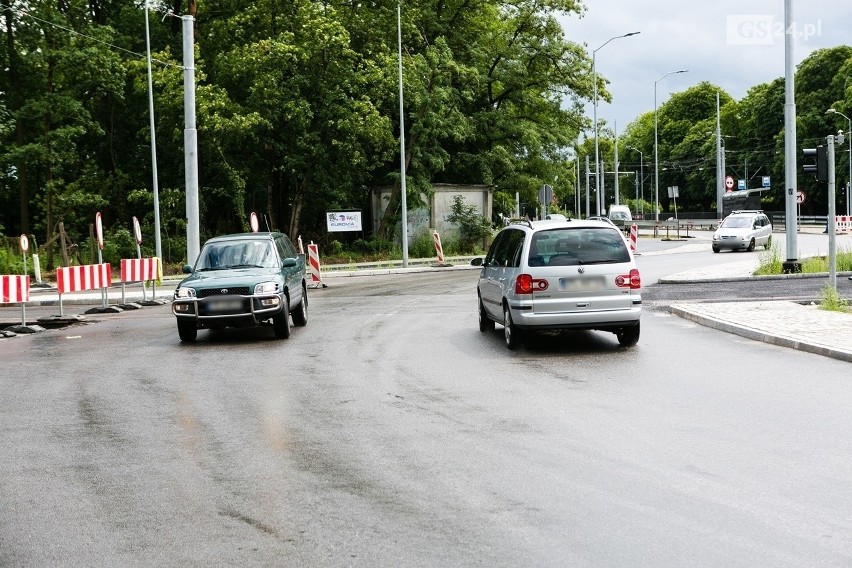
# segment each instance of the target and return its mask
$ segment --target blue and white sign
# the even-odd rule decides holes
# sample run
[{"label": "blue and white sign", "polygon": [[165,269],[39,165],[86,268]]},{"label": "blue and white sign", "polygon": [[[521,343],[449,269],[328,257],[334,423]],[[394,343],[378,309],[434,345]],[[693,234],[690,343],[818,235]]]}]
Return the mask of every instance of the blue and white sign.
[{"label": "blue and white sign", "polygon": [[362,225],[361,210],[356,211],[327,211],[327,231],[332,232],[362,231]]},{"label": "blue and white sign", "polygon": [[745,190],[746,188],[746,180],[742,179],[738,179],[737,182],[737,186],[738,190]]},{"label": "blue and white sign", "polygon": [[762,187],[765,188],[769,188],[770,186],[770,176],[762,176]]}]

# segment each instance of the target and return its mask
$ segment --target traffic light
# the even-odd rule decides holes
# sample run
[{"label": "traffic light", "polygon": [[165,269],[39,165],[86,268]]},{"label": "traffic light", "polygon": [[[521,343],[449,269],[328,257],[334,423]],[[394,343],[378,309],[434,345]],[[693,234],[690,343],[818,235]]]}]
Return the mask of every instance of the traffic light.
[{"label": "traffic light", "polygon": [[803,149],[804,162],[802,167],[805,174],[813,174],[818,182],[828,182],[828,169],[827,150],[825,146],[819,146],[816,148],[809,148]]}]

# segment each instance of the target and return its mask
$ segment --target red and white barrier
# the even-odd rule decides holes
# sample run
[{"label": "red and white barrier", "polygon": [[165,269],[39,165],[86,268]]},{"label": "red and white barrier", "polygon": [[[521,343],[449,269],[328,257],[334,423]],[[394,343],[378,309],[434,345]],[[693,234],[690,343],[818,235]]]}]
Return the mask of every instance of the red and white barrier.
[{"label": "red and white barrier", "polygon": [[30,278],[28,275],[0,275],[0,304],[17,303],[21,303],[22,322],[20,328],[8,328],[17,331],[27,328],[26,319],[26,304],[29,300]]},{"label": "red and white barrier", "polygon": [[156,257],[151,258],[121,259],[121,281],[125,283],[155,281],[159,279],[160,275],[160,259]]},{"label": "red and white barrier", "polygon": [[320,262],[318,248],[318,246],[312,242],[308,245],[309,261],[309,266],[312,283],[317,286],[322,285],[321,274]]},{"label": "red and white barrier", "polygon": [[637,248],[638,236],[638,229],[636,224],[632,224],[630,230],[629,241],[630,239],[630,250],[635,252]]},{"label": "red and white barrier", "polygon": [[[157,257],[151,257],[149,258],[121,259],[120,264],[122,291],[122,305],[125,307],[136,307],[125,302],[125,284],[129,283],[142,282],[143,305],[150,305],[157,304],[156,297],[156,283],[162,279],[162,267],[161,260]],[[146,295],[145,282],[152,282],[152,303],[149,304]]]},{"label": "red and white barrier", "polygon": [[841,233],[852,232],[852,216],[835,216],[835,227],[837,233]]},{"label": "red and white barrier", "polygon": [[437,257],[437,262],[443,265],[444,261],[444,255],[441,242],[440,236],[437,231],[433,231],[433,239]]},{"label": "red and white barrier", "polygon": [[12,275],[0,275],[0,303],[23,303],[29,301],[30,280],[30,276]]},{"label": "red and white barrier", "polygon": [[[63,316],[63,294],[98,289],[107,290],[111,284],[111,266],[108,262],[103,264],[62,267],[58,268],[56,274],[60,305],[60,316]],[[107,302],[106,294],[104,294],[104,307]]]}]

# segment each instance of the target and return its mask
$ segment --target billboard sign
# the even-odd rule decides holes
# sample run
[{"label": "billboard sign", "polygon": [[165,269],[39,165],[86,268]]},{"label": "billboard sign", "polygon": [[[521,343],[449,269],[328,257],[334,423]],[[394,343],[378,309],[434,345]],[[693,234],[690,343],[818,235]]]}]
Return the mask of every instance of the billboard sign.
[{"label": "billboard sign", "polygon": [[362,212],[359,210],[349,211],[327,211],[327,230],[330,232],[362,231]]}]

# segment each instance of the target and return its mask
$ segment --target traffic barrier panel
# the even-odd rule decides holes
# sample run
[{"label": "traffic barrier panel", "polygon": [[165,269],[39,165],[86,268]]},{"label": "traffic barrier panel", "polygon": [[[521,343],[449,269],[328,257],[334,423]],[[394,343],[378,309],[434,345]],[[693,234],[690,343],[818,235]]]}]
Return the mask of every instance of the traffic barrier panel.
[{"label": "traffic barrier panel", "polygon": [[0,304],[8,304],[21,303],[22,319],[21,328],[26,327],[26,309],[25,304],[29,301],[30,281],[29,275],[0,275]]},{"label": "traffic barrier panel", "polygon": [[321,278],[320,258],[319,257],[318,246],[312,242],[308,245],[309,257],[309,265],[312,284],[316,287],[323,286],[321,287],[326,287]]},{"label": "traffic barrier panel", "polygon": [[433,231],[433,239],[437,257],[437,261],[440,265],[444,263],[444,255],[442,247],[440,235],[437,231]]},{"label": "traffic barrier panel", "polygon": [[21,275],[0,275],[0,303],[24,303],[29,301],[30,277]]},{"label": "traffic barrier panel", "polygon": [[103,264],[61,267],[57,269],[57,285],[60,307],[60,317],[63,317],[63,294],[99,289],[103,290],[103,304],[106,308],[107,298],[106,291],[111,284],[111,266],[108,262]]},{"label": "traffic barrier panel", "polygon": [[150,258],[121,259],[120,264],[120,269],[122,288],[122,304],[125,304],[125,284],[142,282],[143,301],[147,303],[145,283],[152,282],[152,300],[156,301],[156,283],[162,280],[162,265],[161,260],[157,257],[148,257]]},{"label": "traffic barrier panel", "polygon": [[630,249],[635,252],[637,250],[638,234],[638,229],[636,224],[632,224],[630,230]]},{"label": "traffic barrier panel", "polygon": [[852,232],[852,216],[835,216],[835,224],[836,232],[843,233]]}]

